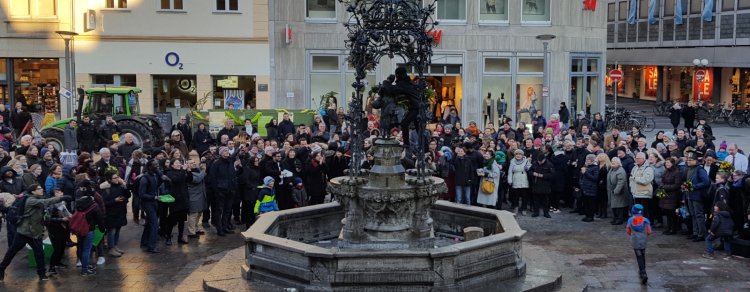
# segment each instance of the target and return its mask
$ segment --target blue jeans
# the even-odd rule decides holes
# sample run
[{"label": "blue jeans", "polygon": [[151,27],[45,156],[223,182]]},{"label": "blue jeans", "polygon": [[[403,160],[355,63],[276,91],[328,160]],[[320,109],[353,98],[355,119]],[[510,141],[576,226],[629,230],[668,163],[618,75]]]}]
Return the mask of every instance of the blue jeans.
[{"label": "blue jeans", "polygon": [[731,243],[732,237],[730,236],[720,236],[718,237],[714,235],[709,235],[705,238],[706,244],[706,252],[711,255],[713,255],[714,251],[714,244],[713,246],[714,241],[718,238],[722,242],[724,247],[724,251],[726,252],[727,256],[731,256]]},{"label": "blue jeans", "polygon": [[113,227],[115,228],[110,228],[107,232],[107,237],[109,249],[110,248],[117,246],[119,242],[119,238],[120,232],[121,227]]},{"label": "blue jeans", "polygon": [[147,216],[146,221],[142,235],[140,245],[144,246],[150,250],[154,250],[156,247],[158,227],[159,224],[157,212],[157,206],[156,202],[145,202],[141,201],[141,207]]},{"label": "blue jeans", "polygon": [[81,267],[82,272],[87,272],[90,261],[90,258],[93,246],[94,232],[90,231],[84,238],[79,238],[78,241],[83,241],[82,251],[80,257],[82,266]]},{"label": "blue jeans", "polygon": [[458,185],[455,187],[456,191],[456,203],[460,204],[464,204],[471,205],[471,186],[458,186]]}]

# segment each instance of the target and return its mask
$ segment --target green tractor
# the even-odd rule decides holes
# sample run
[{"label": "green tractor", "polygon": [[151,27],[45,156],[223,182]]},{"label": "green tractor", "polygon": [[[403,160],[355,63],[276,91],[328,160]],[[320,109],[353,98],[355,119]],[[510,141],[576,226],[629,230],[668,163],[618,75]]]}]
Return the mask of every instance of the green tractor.
[{"label": "green tractor", "polygon": [[64,144],[63,130],[71,120],[77,119],[80,125],[82,118],[81,114],[89,116],[91,120],[97,127],[102,124],[107,115],[111,115],[122,131],[121,135],[128,133],[133,134],[135,143],[145,148],[163,145],[165,135],[155,115],[140,114],[138,103],[138,94],[142,91],[137,87],[115,86],[113,87],[94,87],[85,90],[78,88],[79,102],[75,117],[61,120],[48,125],[41,130],[41,135],[48,143],[52,143],[56,149],[62,151]]}]

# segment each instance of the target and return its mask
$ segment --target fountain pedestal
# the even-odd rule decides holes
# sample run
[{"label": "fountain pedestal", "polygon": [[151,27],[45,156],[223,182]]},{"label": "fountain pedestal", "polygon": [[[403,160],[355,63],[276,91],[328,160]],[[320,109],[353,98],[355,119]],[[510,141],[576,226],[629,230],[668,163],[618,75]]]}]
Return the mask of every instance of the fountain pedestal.
[{"label": "fountain pedestal", "polygon": [[[434,236],[429,210],[435,202],[438,194],[447,191],[444,181],[438,177],[417,178],[413,172],[407,173],[401,164],[400,157],[403,149],[395,139],[377,139],[373,147],[374,165],[366,177],[341,177],[332,179],[329,185],[329,189],[341,203],[347,215],[342,220],[343,227],[339,238],[342,245],[358,244],[377,245],[377,243],[391,243],[410,246],[426,245]],[[384,248],[392,248],[392,245],[383,245]]]}]

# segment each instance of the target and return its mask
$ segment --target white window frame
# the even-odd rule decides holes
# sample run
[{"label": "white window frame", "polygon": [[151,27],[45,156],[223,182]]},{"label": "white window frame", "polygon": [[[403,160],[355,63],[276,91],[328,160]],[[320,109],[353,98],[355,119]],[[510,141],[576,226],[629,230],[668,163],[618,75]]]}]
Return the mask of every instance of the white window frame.
[{"label": "white window frame", "polygon": [[336,23],[339,15],[339,8],[338,1],[334,2],[336,3],[334,7],[334,17],[332,18],[317,18],[309,17],[308,14],[308,10],[307,3],[308,5],[308,0],[304,0],[304,14],[305,22],[322,23]]},{"label": "white window frame", "polygon": [[[157,9],[158,11],[163,12],[175,12],[186,13],[185,6],[185,0],[168,0],[170,4],[168,8],[162,8],[161,4],[161,0],[157,1],[156,0]],[[181,1],[182,3],[182,9],[175,9],[175,1]]]},{"label": "white window frame", "polygon": [[478,15],[477,19],[479,24],[482,25],[490,24],[495,25],[507,25],[509,24],[510,14],[509,15],[510,9],[510,4],[509,2],[514,0],[505,0],[505,13],[508,19],[504,20],[482,20],[481,14],[482,6],[483,5],[480,1],[477,6],[477,15]]},{"label": "white window frame", "polygon": [[[51,16],[39,16],[38,10],[39,6],[39,0],[11,0],[8,7],[9,9],[8,13],[9,18],[14,19],[29,19],[50,20],[54,20],[58,19],[58,12],[59,12],[58,8],[59,0],[53,0],[54,4],[54,8],[55,14]],[[26,2],[28,8],[29,14],[25,15],[14,15],[12,10],[13,4],[12,2]]]},{"label": "white window frame", "polygon": [[[464,2],[465,6],[464,10],[466,13],[463,20],[457,19],[440,19],[439,16],[439,1],[435,1],[435,11],[433,16],[435,20],[440,22],[441,25],[457,25],[466,24],[468,20],[469,14],[468,8],[469,2],[470,1],[478,1],[476,0],[465,0]],[[423,0],[423,5],[426,5],[424,1]],[[459,1],[461,0],[456,0]],[[431,2],[426,2],[429,3]]]},{"label": "white window frame", "polygon": [[216,1],[212,1],[214,2],[214,12],[223,13],[240,13],[240,0],[233,0],[237,2],[237,9],[235,10],[231,10],[230,7],[230,1],[233,1],[231,0],[221,0],[219,1],[224,1],[226,9],[222,10],[218,9],[218,5],[217,5]]},{"label": "white window frame", "polygon": [[[105,8],[102,9],[105,10],[129,10],[127,0],[124,0],[125,4],[125,7],[119,7],[120,1],[121,0],[105,0]],[[111,1],[112,1],[113,5],[113,7],[106,7],[108,3],[106,2]]]},{"label": "white window frame", "polygon": [[549,9],[550,20],[540,21],[524,20],[523,5],[525,5],[525,2],[521,2],[521,8],[519,12],[521,16],[521,25],[524,26],[551,26],[553,17],[551,0],[544,0],[546,4],[544,5],[550,5],[547,7],[545,7]]}]

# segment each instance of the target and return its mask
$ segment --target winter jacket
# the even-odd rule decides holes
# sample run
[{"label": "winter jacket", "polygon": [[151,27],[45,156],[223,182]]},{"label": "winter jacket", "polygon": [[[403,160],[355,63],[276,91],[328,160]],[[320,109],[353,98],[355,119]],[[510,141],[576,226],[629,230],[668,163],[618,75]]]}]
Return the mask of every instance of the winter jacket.
[{"label": "winter jacket", "polygon": [[663,209],[672,210],[676,209],[681,198],[681,186],[684,181],[683,176],[677,168],[678,167],[674,167],[665,171],[662,177],[662,182],[660,186],[666,192],[667,196],[659,199],[659,207]]},{"label": "winter jacket", "polygon": [[70,126],[71,125],[66,125],[65,129],[64,130],[64,144],[65,150],[73,151],[78,149],[78,141],[77,136],[76,129]]},{"label": "winter jacket", "polygon": [[529,179],[527,173],[530,167],[531,167],[531,163],[525,158],[521,159],[523,160],[512,159],[509,164],[508,171],[508,184],[514,189],[529,188]]},{"label": "winter jacket", "polygon": [[654,171],[654,178],[653,182],[657,188],[658,187],[661,186],[662,182],[663,176],[666,170],[663,161],[656,163],[656,165],[652,164],[651,165]]},{"label": "winter jacket", "polygon": [[470,158],[468,155],[465,155],[460,157],[458,156],[454,157],[451,162],[453,165],[453,172],[456,186],[468,186],[472,185],[474,176],[471,173],[476,171]]},{"label": "winter jacket", "polygon": [[600,119],[594,119],[591,124],[591,131],[599,133],[599,135],[603,135],[606,131],[606,125],[604,121]]},{"label": "winter jacket", "polygon": [[287,134],[293,134],[295,133],[294,126],[293,122],[290,120],[282,120],[278,125],[278,135],[279,139],[283,139],[285,138]]},{"label": "winter jacket", "polygon": [[538,177],[530,176],[532,193],[537,194],[550,194],[552,191],[552,186],[556,176],[555,168],[549,160],[547,160],[541,165],[537,162],[532,163],[531,167],[528,171],[529,175],[535,172],[542,175],[542,177]]},{"label": "winter jacket", "polygon": [[169,194],[176,199],[174,202],[170,204],[170,211],[178,211],[190,209],[189,208],[188,182],[192,181],[192,174],[187,171],[183,170],[175,170],[173,169],[166,172],[165,174],[169,179],[168,183],[169,185]]},{"label": "winter jacket", "polygon": [[[47,198],[52,196],[52,189],[57,188],[58,188],[58,180],[54,178],[51,176],[47,176],[45,181],[44,188],[44,194]],[[36,183],[36,182],[37,181],[33,182]]]},{"label": "winter jacket", "polygon": [[[187,123],[183,124],[178,122],[177,124],[173,125],[173,126],[170,132],[174,131],[175,130],[179,131],[182,135],[182,139],[186,144],[191,142],[192,140],[192,133],[190,127]],[[187,155],[187,153],[183,153],[183,155]],[[128,159],[130,158],[129,156]]]},{"label": "winter jacket", "polygon": [[670,123],[674,126],[672,127],[677,128],[679,126],[681,118],[681,109],[673,108],[671,108],[669,118],[670,116]]},{"label": "winter jacket", "polygon": [[593,164],[586,166],[586,172],[581,175],[580,178],[579,184],[582,191],[582,195],[588,197],[595,197],[597,194],[599,167],[598,165]]},{"label": "winter jacket", "polygon": [[43,226],[44,212],[45,208],[62,200],[61,197],[50,198],[46,199],[33,196],[29,196],[27,200],[22,218],[17,228],[17,233],[23,235],[36,239],[42,239],[44,232],[44,224]]},{"label": "winter jacket", "polygon": [[694,168],[688,168],[686,180],[692,183],[693,191],[690,191],[687,196],[689,200],[694,201],[701,201],[703,197],[707,194],[708,189],[711,184],[707,173],[703,167],[697,164]]},{"label": "winter jacket", "polygon": [[[105,220],[104,224],[106,228],[115,228],[127,225],[127,211],[128,199],[130,198],[130,194],[123,185],[112,185],[108,182],[105,182],[99,185],[106,208]],[[125,199],[120,202],[115,201],[118,197],[122,197]]]},{"label": "winter jacket", "polygon": [[570,112],[568,108],[565,106],[563,106],[558,112],[560,119],[561,122],[565,124],[567,124],[569,121],[570,116]]},{"label": "winter jacket", "polygon": [[147,202],[156,202],[155,196],[160,195],[159,189],[160,181],[158,174],[154,173],[145,173],[141,178],[138,185],[139,191],[139,198],[142,203]]},{"label": "winter jacket", "polygon": [[621,160],[621,164],[623,168],[628,175],[632,174],[633,169],[635,166],[635,161],[633,157],[629,155],[625,155]]},{"label": "winter jacket", "polygon": [[213,139],[207,129],[202,130],[198,129],[192,136],[192,146],[198,153],[200,155],[209,150],[211,143],[213,143]]},{"label": "winter jacket", "polygon": [[99,128],[99,132],[100,138],[104,141],[108,141],[113,140],[113,135],[116,134],[120,134],[121,132],[121,128],[116,124],[110,124],[106,123]]},{"label": "winter jacket", "polygon": [[90,196],[83,196],[83,194],[79,194],[80,198],[76,200],[76,211],[80,212],[84,212],[90,208],[91,206],[95,206],[86,214],[85,218],[90,227],[88,232],[94,231],[97,226],[105,228],[104,219],[105,211],[101,207],[96,201],[96,199]]},{"label": "winter jacket", "polygon": [[[132,153],[136,150],[137,150],[141,148],[142,147],[134,142],[129,144],[127,143],[123,143],[118,146],[118,154],[127,161],[130,161],[132,158]],[[189,154],[187,153],[181,153],[186,156]]]},{"label": "winter jacket", "polygon": [[279,129],[278,125],[275,125],[270,122],[265,125],[265,126],[267,133],[267,138],[270,139],[282,140],[282,136],[281,138],[279,134]]},{"label": "winter jacket", "polygon": [[270,187],[262,186],[260,191],[259,198],[256,202],[254,208],[254,214],[260,214],[272,211],[278,211],[279,209],[276,201],[274,191]]},{"label": "winter jacket", "polygon": [[696,113],[694,108],[692,107],[685,107],[682,111],[682,116],[684,120],[685,127],[693,128],[694,126],[695,119]]},{"label": "winter jacket", "polygon": [[304,207],[308,205],[309,205],[309,198],[306,191],[304,187],[300,188],[294,187],[292,190],[292,197],[295,204],[299,207]]},{"label": "winter jacket", "polygon": [[239,129],[235,127],[230,127],[232,128],[228,129],[225,127],[223,127],[217,134],[217,140],[220,140],[223,135],[227,135],[229,139],[229,140],[233,140],[235,136],[237,136],[239,133]]},{"label": "winter jacket", "polygon": [[627,233],[630,237],[632,248],[637,250],[640,249],[646,249],[648,240],[648,236],[651,235],[652,230],[651,229],[650,221],[646,218],[639,214],[632,217],[628,219],[626,230]]},{"label": "winter jacket", "polygon": [[623,168],[621,166],[616,168],[610,168],[607,175],[607,185],[608,199],[611,208],[621,208],[629,206],[630,198],[628,195],[628,178]]},{"label": "winter jacket", "polygon": [[482,205],[491,206],[495,206],[497,202],[498,196],[498,192],[501,187],[500,183],[501,175],[500,167],[493,159],[491,166],[482,168],[485,174],[484,179],[488,179],[492,181],[495,185],[494,191],[489,194],[481,191],[481,184],[479,194],[477,197],[477,203]]},{"label": "winter jacket", "polygon": [[[310,197],[325,197],[326,193],[327,178],[325,170],[325,165],[320,165],[317,160],[313,160],[306,164],[304,182],[307,192]],[[259,200],[264,197],[262,194],[259,194]],[[263,190],[261,188],[261,193]]]},{"label": "winter jacket", "polygon": [[630,180],[630,189],[634,198],[642,198],[649,199],[653,197],[653,190],[654,172],[653,168],[647,163],[642,164],[644,165],[634,167],[631,173]]},{"label": "winter jacket", "polygon": [[721,211],[717,212],[714,212],[713,220],[710,229],[710,233],[717,237],[726,236],[732,236],[734,228],[734,223],[729,212],[727,211]]},{"label": "winter jacket", "polygon": [[238,185],[237,182],[237,172],[235,169],[233,160],[229,158],[220,158],[212,164],[210,169],[208,172],[208,178],[206,182],[208,189],[214,192],[232,192],[236,190]]},{"label": "winter jacket", "polygon": [[203,212],[206,208],[206,190],[204,182],[206,177],[206,172],[202,171],[197,167],[190,172],[189,177],[193,177],[188,183],[189,209],[189,213],[198,213]]}]

